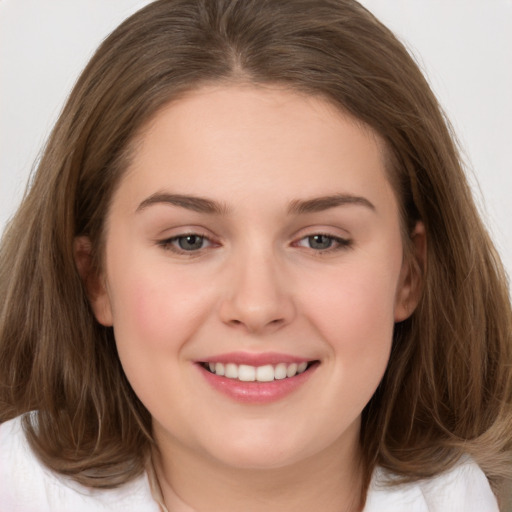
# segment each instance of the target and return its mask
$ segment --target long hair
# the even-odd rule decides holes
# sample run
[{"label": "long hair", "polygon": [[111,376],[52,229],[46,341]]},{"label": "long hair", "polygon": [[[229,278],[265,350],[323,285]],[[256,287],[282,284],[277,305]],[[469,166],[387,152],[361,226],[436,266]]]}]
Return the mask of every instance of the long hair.
[{"label": "long hair", "polygon": [[0,422],[29,411],[37,411],[37,422],[25,415],[25,428],[33,449],[48,467],[95,488],[117,486],[141,473],[152,441],[150,415],[131,389],[118,359],[112,329],[99,325],[94,318],[73,258],[73,241],[79,234],[90,237],[96,268],[101,268],[104,225],[112,195],[136,147],[133,142],[160,108],[186,92],[211,83],[278,84],[325,99],[374,129],[386,141],[388,174],[400,204],[406,248],[411,228],[421,219],[427,232],[427,259],[422,271],[423,289],[419,304],[412,317],[396,325],[390,362],[380,386],[363,412],[361,436],[366,487],[375,464],[386,467],[407,481],[435,475],[452,466],[463,453],[471,454],[494,483],[505,474],[511,450],[512,356],[512,318],[505,273],[475,207],[447,121],[417,65],[394,35],[354,0],[158,0],[129,18],[104,41],[78,80],[51,135],[30,188],[3,237],[0,252]]}]

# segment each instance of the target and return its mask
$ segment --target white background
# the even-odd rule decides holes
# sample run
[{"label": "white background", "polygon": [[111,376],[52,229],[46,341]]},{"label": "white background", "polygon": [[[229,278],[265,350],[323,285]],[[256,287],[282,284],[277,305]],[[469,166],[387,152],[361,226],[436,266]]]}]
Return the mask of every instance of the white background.
[{"label": "white background", "polygon": [[[509,272],[512,276],[512,181],[512,0],[362,0],[364,4],[397,34],[405,43],[420,64],[453,124],[463,149],[467,168],[480,208]],[[30,172],[75,80],[94,50],[105,36],[127,16],[149,2],[141,0],[0,0],[0,232],[20,201]]]}]

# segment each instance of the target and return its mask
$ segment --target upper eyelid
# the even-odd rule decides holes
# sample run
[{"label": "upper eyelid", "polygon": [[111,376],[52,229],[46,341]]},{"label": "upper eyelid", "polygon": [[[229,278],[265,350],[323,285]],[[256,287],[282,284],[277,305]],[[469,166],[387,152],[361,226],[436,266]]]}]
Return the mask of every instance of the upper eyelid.
[{"label": "upper eyelid", "polygon": [[309,236],[320,235],[342,240],[351,240],[354,236],[345,229],[339,227],[329,226],[320,226],[312,225],[304,228],[298,229],[295,233],[293,237],[294,240],[298,240],[309,237]]},{"label": "upper eyelid", "polygon": [[185,231],[179,233],[175,235],[166,236],[159,238],[159,240],[164,241],[173,240],[184,237],[191,236],[196,236],[207,239],[211,239],[212,237],[211,236],[198,231]]},{"label": "upper eyelid", "polygon": [[346,222],[342,223],[338,220],[329,218],[323,221],[315,221],[302,224],[302,227],[297,228],[295,231],[296,234],[304,233],[305,234],[325,234],[331,236],[349,236],[349,229],[345,226]]},{"label": "upper eyelid", "polygon": [[187,226],[169,227],[160,231],[154,238],[156,242],[161,241],[175,239],[180,237],[194,235],[199,236],[213,240],[219,238],[213,233],[207,229],[199,226],[195,226]]}]

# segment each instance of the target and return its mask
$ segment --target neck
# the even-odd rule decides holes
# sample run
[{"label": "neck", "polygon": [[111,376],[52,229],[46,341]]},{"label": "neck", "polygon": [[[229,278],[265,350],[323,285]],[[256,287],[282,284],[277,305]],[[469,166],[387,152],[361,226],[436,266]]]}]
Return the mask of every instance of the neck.
[{"label": "neck", "polygon": [[153,454],[156,474],[160,485],[164,501],[169,511],[176,512],[203,512],[213,510],[232,512],[243,510],[247,512],[303,512],[320,509],[324,512],[357,512],[361,510],[360,499],[361,495],[362,475],[359,450],[357,444],[350,450],[345,450],[337,457],[332,457],[337,447],[330,446],[325,452],[284,467],[268,469],[252,469],[227,466],[217,461],[203,459],[185,449],[168,454],[161,448]]}]

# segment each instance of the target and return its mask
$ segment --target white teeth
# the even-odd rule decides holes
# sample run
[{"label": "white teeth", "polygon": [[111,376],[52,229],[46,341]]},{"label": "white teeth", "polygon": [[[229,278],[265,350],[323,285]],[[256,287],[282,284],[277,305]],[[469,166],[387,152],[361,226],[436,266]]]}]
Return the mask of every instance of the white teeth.
[{"label": "white teeth", "polygon": [[244,365],[240,365],[238,368],[238,379],[241,381],[251,382],[256,380],[256,368],[252,366]]},{"label": "white teeth", "polygon": [[246,382],[270,382],[274,380],[280,380],[293,377],[298,374],[303,373],[308,367],[308,362],[303,362],[299,364],[295,363],[285,364],[287,363],[280,363],[276,365],[266,365],[257,367],[243,364],[239,365],[232,363],[222,364],[224,363],[206,363],[209,370],[217,375]]},{"label": "white teeth", "polygon": [[293,363],[289,365],[287,369],[287,377],[289,378],[294,376],[297,372],[298,365],[294,363]]},{"label": "white teeth", "polygon": [[261,366],[256,368],[256,380],[260,382],[268,382],[273,381],[275,377],[275,373],[274,369],[272,365],[264,365],[266,366]]},{"label": "white teeth", "polygon": [[238,379],[238,367],[237,365],[232,363],[228,363],[225,367],[225,375],[227,378]]},{"label": "white teeth", "polygon": [[274,377],[276,380],[280,380],[286,378],[287,376],[287,365],[284,363],[279,363],[275,368],[274,373]]}]

